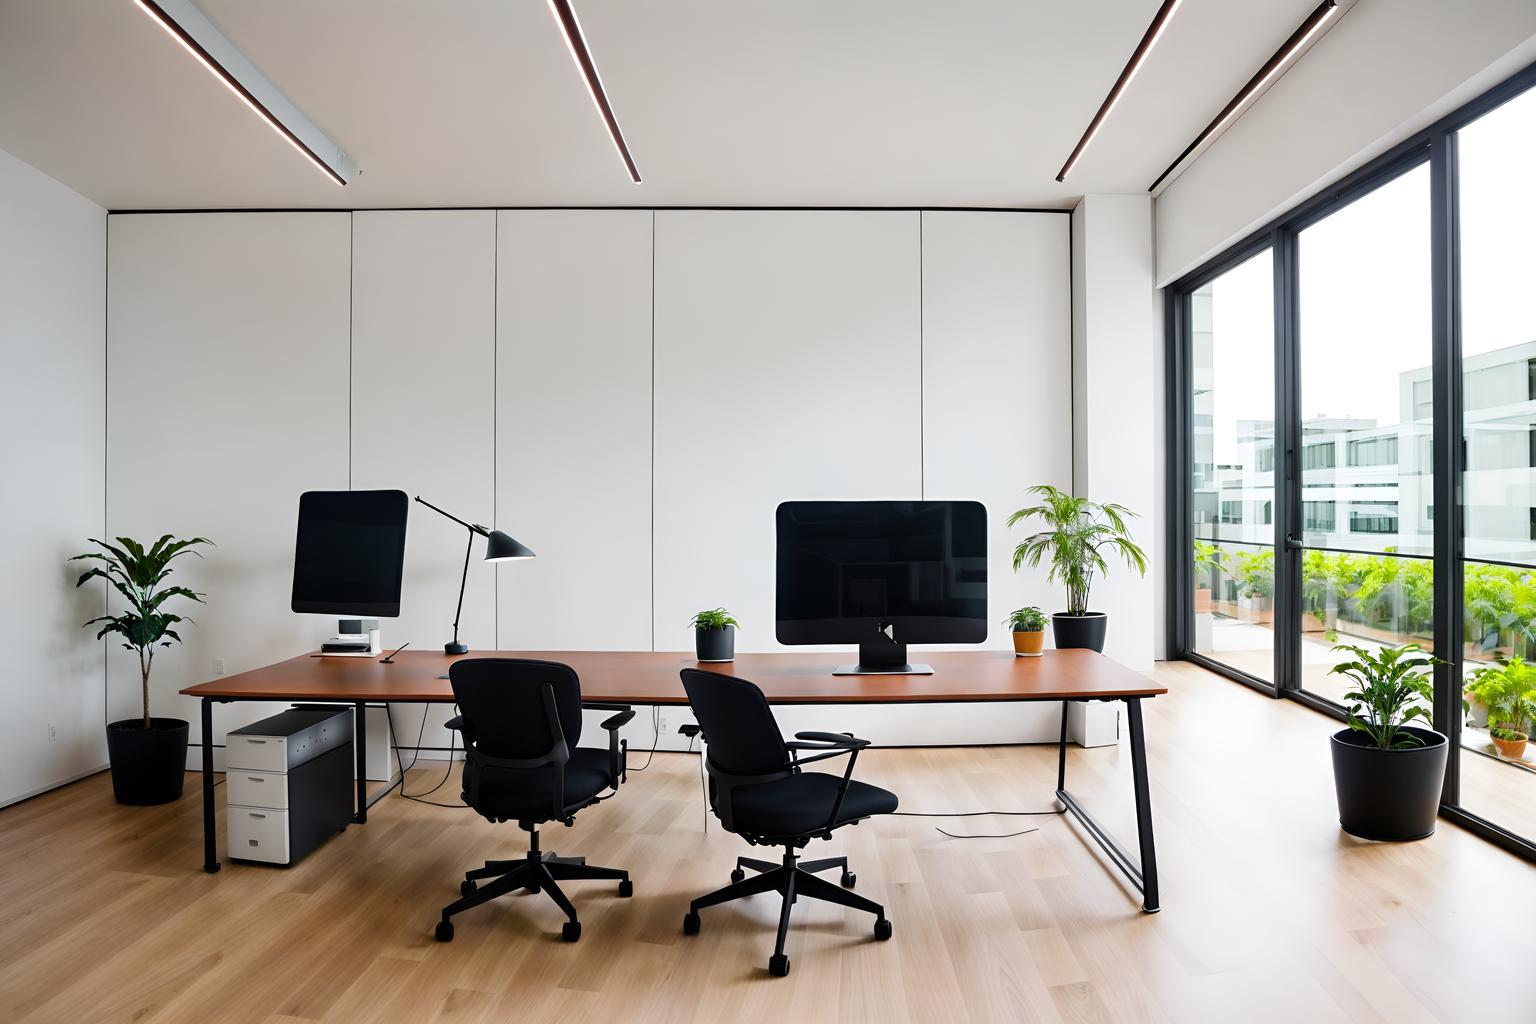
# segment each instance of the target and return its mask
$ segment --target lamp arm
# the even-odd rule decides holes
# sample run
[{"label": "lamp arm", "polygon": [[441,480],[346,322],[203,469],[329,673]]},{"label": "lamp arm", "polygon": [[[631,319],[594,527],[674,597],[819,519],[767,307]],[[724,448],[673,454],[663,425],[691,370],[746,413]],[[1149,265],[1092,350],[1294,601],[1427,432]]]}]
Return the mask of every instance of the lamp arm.
[{"label": "lamp arm", "polygon": [[453,644],[458,645],[458,634],[464,596],[467,583],[467,573],[471,557],[475,535],[472,530],[467,543],[463,573],[461,577],[461,587],[453,625]]},{"label": "lamp arm", "polygon": [[486,528],[467,522],[424,500],[420,496],[416,496],[414,500],[435,511],[447,518],[482,536],[488,534]]}]

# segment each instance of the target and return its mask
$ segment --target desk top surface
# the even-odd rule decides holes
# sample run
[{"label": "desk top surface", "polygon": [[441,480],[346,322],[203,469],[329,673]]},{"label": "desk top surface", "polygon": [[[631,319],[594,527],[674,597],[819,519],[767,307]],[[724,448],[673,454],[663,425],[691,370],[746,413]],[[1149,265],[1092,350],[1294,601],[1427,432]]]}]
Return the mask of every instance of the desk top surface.
[{"label": "desk top surface", "polygon": [[824,704],[1021,701],[1073,698],[1151,697],[1168,692],[1164,686],[1104,656],[1089,650],[1052,650],[1037,658],[1015,657],[1010,651],[913,651],[912,658],[933,666],[933,675],[833,676],[833,667],[853,659],[850,652],[740,653],[733,663],[702,664],[686,653],[671,652],[525,651],[475,651],[465,655],[404,651],[388,664],[377,658],[303,656],[185,688],[181,694],[237,700],[248,699],[403,702],[452,702],[453,694],[446,675],[453,660],[477,657],[519,657],[564,662],[578,672],[585,701],[648,704],[686,704],[679,670],[692,667],[743,677],[759,684],[771,704]]}]

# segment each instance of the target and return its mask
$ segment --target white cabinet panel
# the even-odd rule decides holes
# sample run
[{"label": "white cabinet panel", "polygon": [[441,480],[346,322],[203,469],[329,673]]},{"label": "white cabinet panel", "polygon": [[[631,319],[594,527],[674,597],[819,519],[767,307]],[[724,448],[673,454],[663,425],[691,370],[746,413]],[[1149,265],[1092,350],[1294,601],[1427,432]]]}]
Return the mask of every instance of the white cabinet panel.
[{"label": "white cabinet panel", "polygon": [[535,551],[537,558],[497,565],[499,646],[514,649],[651,649],[651,270],[652,214],[648,211],[504,211],[499,214],[497,270],[497,526]]},{"label": "white cabinet panel", "polygon": [[977,499],[986,505],[989,517],[989,647],[1009,648],[1012,640],[1001,621],[1011,609],[1034,603],[1049,613],[1060,609],[1065,596],[1045,580],[1045,569],[1012,571],[1011,550],[1026,533],[1025,523],[1011,531],[1005,526],[1008,514],[1030,502],[1025,489],[1040,482],[1070,488],[1072,463],[1069,217],[1051,213],[927,212],[923,213],[923,369],[925,497],[932,499]]},{"label": "white cabinet panel", "polygon": [[693,641],[685,623],[696,610],[725,605],[741,618],[740,650],[774,650],[774,512],[783,500],[914,498],[921,488],[919,220],[916,212],[661,211],[656,214],[655,287],[655,645],[660,650],[689,650]]},{"label": "white cabinet panel", "polygon": [[[108,257],[107,527],[110,533],[151,540],[163,533],[207,536],[217,543],[200,558],[179,558],[174,581],[208,594],[206,607],[182,608],[198,621],[184,631],[185,645],[157,652],[152,685],[154,713],[190,719],[193,741],[199,740],[196,701],[175,696],[179,688],[211,678],[213,659],[223,659],[228,672],[244,671],[314,648],[335,623],[289,612],[297,504],[301,491],[346,488],[348,481],[348,213],[246,213],[236,214],[115,215],[110,218]],[[109,701],[114,718],[132,713],[139,700],[137,659],[114,645],[109,658]],[[271,712],[265,704],[223,706],[218,713],[219,732]]]}]

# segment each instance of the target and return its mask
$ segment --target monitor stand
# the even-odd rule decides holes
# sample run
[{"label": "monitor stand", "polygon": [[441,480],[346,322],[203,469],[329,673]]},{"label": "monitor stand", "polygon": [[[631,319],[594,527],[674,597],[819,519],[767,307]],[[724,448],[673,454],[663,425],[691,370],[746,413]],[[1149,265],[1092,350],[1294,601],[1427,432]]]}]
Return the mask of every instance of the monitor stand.
[{"label": "monitor stand", "polygon": [[860,643],[858,664],[837,666],[833,672],[833,676],[862,675],[924,675],[933,674],[933,668],[926,664],[911,664],[907,662],[907,649],[905,644],[889,641],[882,636],[879,641]]}]

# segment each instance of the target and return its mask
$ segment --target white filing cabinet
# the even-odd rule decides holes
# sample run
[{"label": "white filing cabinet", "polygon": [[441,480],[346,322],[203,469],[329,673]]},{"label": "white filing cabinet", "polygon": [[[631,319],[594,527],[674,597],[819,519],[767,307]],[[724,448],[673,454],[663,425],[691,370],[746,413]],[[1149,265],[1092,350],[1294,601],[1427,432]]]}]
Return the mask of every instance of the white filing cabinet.
[{"label": "white filing cabinet", "polygon": [[346,706],[300,706],[229,733],[226,742],[227,828],[231,859],[283,865],[296,862],[350,822],[354,809],[353,709]]}]

